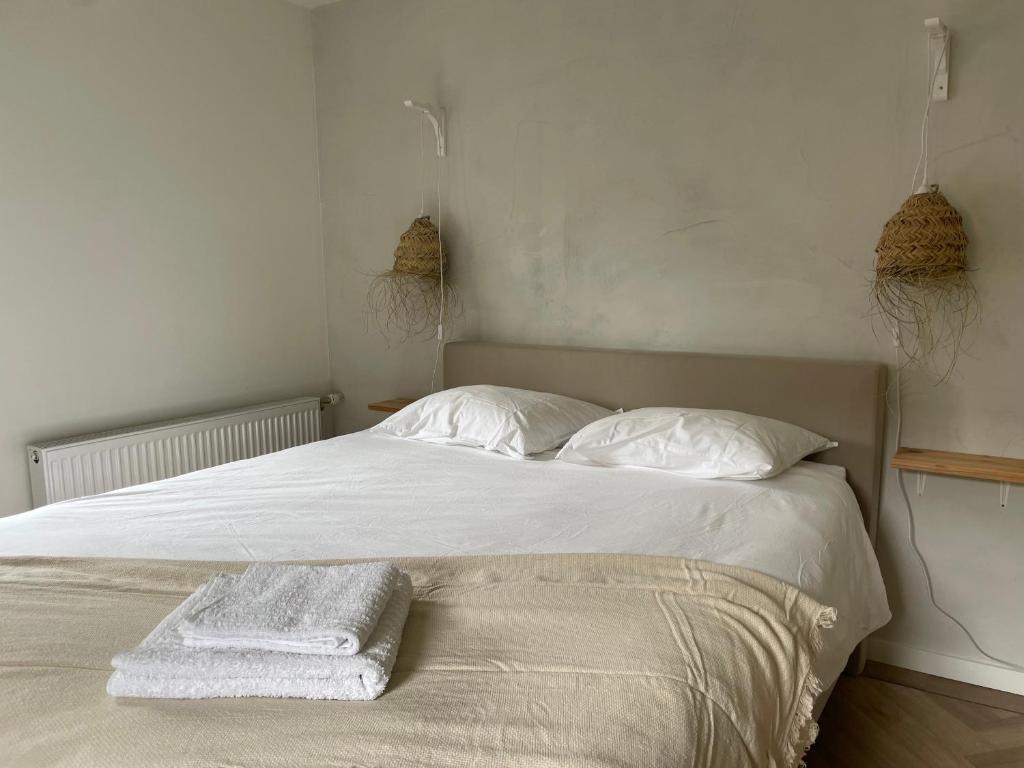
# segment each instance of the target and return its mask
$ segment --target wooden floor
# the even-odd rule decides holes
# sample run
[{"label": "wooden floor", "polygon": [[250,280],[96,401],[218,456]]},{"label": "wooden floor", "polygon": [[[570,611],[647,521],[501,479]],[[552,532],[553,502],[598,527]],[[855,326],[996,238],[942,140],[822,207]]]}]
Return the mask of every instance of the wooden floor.
[{"label": "wooden floor", "polygon": [[1003,695],[1003,706],[1013,706],[1017,711],[987,706],[866,676],[844,677],[839,682],[820,720],[820,734],[807,759],[808,768],[1024,768],[1024,707],[1010,703],[1014,699],[1024,703],[1024,698]]}]

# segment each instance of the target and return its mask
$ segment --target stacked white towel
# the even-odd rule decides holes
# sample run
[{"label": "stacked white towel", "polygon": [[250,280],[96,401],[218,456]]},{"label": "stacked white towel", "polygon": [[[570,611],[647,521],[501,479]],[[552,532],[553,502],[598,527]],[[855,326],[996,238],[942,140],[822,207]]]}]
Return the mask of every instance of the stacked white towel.
[{"label": "stacked white towel", "polygon": [[[351,700],[371,700],[383,694],[394,665],[412,595],[411,579],[388,564],[319,567],[255,564],[242,576],[217,574],[166,617],[136,649],[115,656],[112,663],[115,669],[106,687],[110,695],[153,698],[278,697]],[[374,585],[360,600],[358,588]],[[291,647],[288,651],[266,649],[272,647]]]},{"label": "stacked white towel", "polygon": [[201,648],[222,648],[282,651],[294,653],[351,655],[358,653],[377,624],[401,574],[391,563],[370,563],[341,566],[307,566],[253,563],[224,598],[211,601],[183,619],[179,629],[186,646]]}]

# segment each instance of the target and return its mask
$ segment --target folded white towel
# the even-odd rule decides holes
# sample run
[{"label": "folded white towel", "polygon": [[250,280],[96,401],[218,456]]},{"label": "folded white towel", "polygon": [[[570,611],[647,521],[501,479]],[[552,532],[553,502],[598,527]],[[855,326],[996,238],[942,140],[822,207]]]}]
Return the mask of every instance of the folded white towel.
[{"label": "folded white towel", "polygon": [[394,665],[412,596],[412,586],[408,575],[399,572],[397,583],[376,627],[359,654],[349,656],[296,654],[280,652],[251,650],[202,649],[186,647],[177,629],[183,617],[207,602],[221,597],[231,590],[240,577],[218,574],[164,619],[136,649],[115,656],[112,663],[115,669],[107,684],[107,692],[114,696],[159,698],[280,697],[317,699],[368,700],[376,698],[383,693]]},{"label": "folded white towel", "polygon": [[398,579],[399,571],[390,563],[365,563],[337,566],[304,566],[258,562],[250,565],[228,593],[202,606],[183,618],[179,630],[187,646],[201,648],[256,649],[296,653],[352,655],[359,651],[376,625]]}]

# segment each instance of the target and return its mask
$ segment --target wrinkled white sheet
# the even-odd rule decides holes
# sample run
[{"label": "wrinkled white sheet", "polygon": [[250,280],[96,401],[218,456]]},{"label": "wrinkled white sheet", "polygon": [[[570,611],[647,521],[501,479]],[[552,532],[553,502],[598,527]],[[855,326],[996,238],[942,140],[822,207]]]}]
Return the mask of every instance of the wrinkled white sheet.
[{"label": "wrinkled white sheet", "polygon": [[435,445],[362,432],[144,485],[60,503],[0,519],[0,556],[23,555],[132,557],[173,559],[266,560],[513,553],[597,552],[670,555],[752,568],[797,586],[839,613],[816,670],[827,686],[835,680],[856,643],[890,619],[883,582],[854,497],[840,470],[804,461],[774,479],[754,481],[685,479],[655,470],[580,466],[551,460],[519,460],[473,448]]}]

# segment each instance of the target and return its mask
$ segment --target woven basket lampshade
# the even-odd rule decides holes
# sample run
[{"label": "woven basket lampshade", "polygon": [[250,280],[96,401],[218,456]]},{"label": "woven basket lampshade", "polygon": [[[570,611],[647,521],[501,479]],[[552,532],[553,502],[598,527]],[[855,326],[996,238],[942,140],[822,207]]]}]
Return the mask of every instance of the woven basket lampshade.
[{"label": "woven basket lampshade", "polygon": [[876,248],[876,278],[916,281],[951,277],[967,271],[966,251],[968,239],[963,227],[962,217],[937,188],[933,187],[930,191],[919,192],[906,200],[897,213],[886,222]]},{"label": "woven basket lampshade", "polygon": [[448,253],[442,242],[437,228],[426,215],[416,218],[400,238],[394,253],[393,269],[373,275],[368,294],[368,305],[371,315],[382,334],[389,338],[396,334],[402,339],[421,337],[429,338],[438,333],[438,325],[446,321],[457,307],[459,299],[448,279]]},{"label": "woven basket lampshade", "polygon": [[407,230],[402,234],[395,250],[393,272],[404,275],[439,276],[442,271],[447,271],[447,251],[440,240],[438,230],[427,215],[415,219]]},{"label": "woven basket lampshade", "polygon": [[947,378],[955,365],[965,328],[977,317],[976,295],[970,280],[966,253],[968,242],[961,216],[936,186],[922,188],[906,200],[897,212],[885,224],[876,248],[875,274],[872,291],[875,304],[908,361],[917,362],[933,361],[937,353],[948,358],[941,379]]}]

